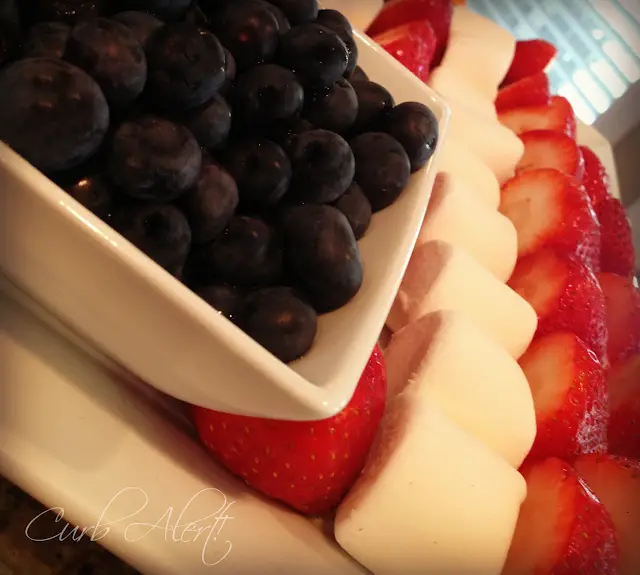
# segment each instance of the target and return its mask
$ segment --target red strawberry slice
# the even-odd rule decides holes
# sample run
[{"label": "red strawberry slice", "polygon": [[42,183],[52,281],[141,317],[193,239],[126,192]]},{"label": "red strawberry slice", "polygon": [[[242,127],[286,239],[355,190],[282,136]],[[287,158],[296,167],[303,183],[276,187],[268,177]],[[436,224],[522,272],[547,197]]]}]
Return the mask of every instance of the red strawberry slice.
[{"label": "red strawberry slice", "polygon": [[509,282],[510,287],[530,303],[538,315],[539,321],[537,331],[538,336],[559,331],[570,331],[581,339],[596,355],[604,366],[609,366],[606,355],[607,335],[605,324],[605,304],[604,295],[596,277],[590,269],[581,262],[570,256],[563,256],[550,249],[543,249],[532,255],[520,259]]},{"label": "red strawberry slice", "polygon": [[198,407],[193,408],[194,421],[201,439],[209,451],[231,471],[244,478],[247,483],[266,495],[281,501],[306,514],[320,514],[335,507],[356,479],[362,468],[384,410],[386,397],[386,374],[384,360],[381,350],[376,346],[362,375],[351,401],[340,413],[326,420],[309,422],[283,421],[227,414]]},{"label": "red strawberry slice", "polygon": [[610,418],[608,436],[610,452],[619,455],[640,459],[640,352],[613,368],[609,374],[608,379],[610,402]]},{"label": "red strawberry slice", "polygon": [[573,469],[566,463],[556,458],[551,458],[524,468],[523,474],[527,482],[527,496],[522,506],[511,546],[502,575],[615,575],[618,562],[618,547],[612,521],[604,507],[595,497]]},{"label": "red strawberry slice", "polygon": [[599,273],[597,278],[604,295],[606,315],[606,322],[608,333],[608,355],[612,366],[622,362],[640,351],[640,290],[629,280],[615,274],[605,273]]},{"label": "red strawberry slice", "polygon": [[557,53],[557,49],[553,44],[541,39],[534,39],[532,40],[521,40],[516,43],[516,48],[512,64],[505,77],[503,84],[508,85],[529,76],[532,76],[540,72],[544,72],[554,59]]},{"label": "red strawberry slice", "polygon": [[595,209],[601,228],[601,250],[600,271],[614,273],[631,279],[635,273],[635,254],[633,242],[633,235],[630,221],[622,204],[617,198],[607,197],[596,204]]},{"label": "red strawberry slice", "polygon": [[516,108],[528,106],[547,106],[550,101],[550,90],[548,76],[543,72],[522,79],[499,90],[495,104],[497,112],[500,113]]},{"label": "red strawberry slice", "polygon": [[501,123],[519,135],[532,130],[550,130],[564,133],[575,140],[576,134],[576,119],[571,105],[566,98],[559,96],[552,96],[547,106],[527,106],[509,110],[498,115]]},{"label": "red strawberry slice", "polygon": [[619,559],[617,575],[638,575],[640,571],[640,462],[610,455],[587,455],[576,461],[574,465],[577,472],[605,507],[613,523],[617,536],[619,547]]},{"label": "red strawberry slice", "polygon": [[589,196],[594,206],[596,206],[602,200],[610,196],[610,181],[606,169],[596,154],[589,148],[581,145],[580,150],[583,156],[585,165],[583,183]]},{"label": "red strawberry slice", "polygon": [[536,130],[521,134],[520,138],[524,144],[525,148],[524,154],[515,170],[519,171],[540,168],[553,168],[581,181],[584,171],[584,161],[581,153],[575,141],[565,134],[548,130]]},{"label": "red strawberry slice", "polygon": [[512,221],[518,233],[518,256],[526,256],[543,247],[553,247],[563,253],[576,256],[593,269],[597,269],[600,262],[600,234],[599,225],[586,193],[576,180],[552,168],[544,168],[521,172],[502,186],[500,211]]},{"label": "red strawberry slice", "polygon": [[519,362],[527,378],[532,391],[537,420],[537,436],[528,457],[529,462],[553,456],[572,461],[578,455],[596,452],[606,452],[608,412],[605,370],[595,356],[578,337],[569,332],[556,332],[537,338]]},{"label": "red strawberry slice", "polygon": [[447,47],[453,13],[453,6],[451,0],[391,0],[385,4],[366,31],[369,36],[374,37],[389,30],[408,23],[421,20],[427,20],[435,33],[436,43],[434,63],[439,63]]},{"label": "red strawberry slice", "polygon": [[415,75],[426,83],[428,79],[436,46],[436,39],[432,28],[429,22],[425,20],[412,22],[387,31],[373,38],[377,43]]}]

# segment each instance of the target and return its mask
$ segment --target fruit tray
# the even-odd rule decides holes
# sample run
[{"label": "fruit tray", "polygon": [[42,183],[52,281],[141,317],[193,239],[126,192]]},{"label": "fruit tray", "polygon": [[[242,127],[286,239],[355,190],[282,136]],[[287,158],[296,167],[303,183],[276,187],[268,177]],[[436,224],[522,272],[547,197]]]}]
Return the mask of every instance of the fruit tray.
[{"label": "fruit tray", "polygon": [[[0,285],[0,315],[4,318],[0,341],[11,376],[3,380],[3,395],[11,407],[0,422],[0,472],[47,506],[64,509],[64,520],[87,527],[102,526],[93,538],[143,573],[167,575],[218,573],[238,574],[255,571],[257,564],[264,575],[294,573],[352,575],[369,573],[345,555],[320,525],[263,498],[213,463],[193,436],[180,403],[139,384],[70,331],[3,276]],[[606,140],[590,126],[579,125],[578,140],[596,150],[612,178],[612,194],[618,195],[612,151]],[[195,539],[181,528],[165,530],[170,512],[174,523],[198,522],[204,534]],[[207,533],[216,529],[216,540],[205,545]],[[215,524],[217,516],[233,518]]]},{"label": "fruit tray", "polygon": [[[439,143],[427,166],[413,174],[406,189],[394,204],[374,215],[370,228],[358,244],[365,272],[362,287],[350,304],[319,318],[316,338],[310,351],[289,366],[281,362],[154,263],[113,230],[0,142],[0,191],[5,211],[14,214],[6,223],[5,238],[13,247],[0,255],[0,269],[87,339],[128,369],[163,392],[191,403],[232,412],[288,419],[318,419],[338,413],[351,396],[377,336],[383,326],[413,248],[428,202],[448,124],[448,108],[439,96],[364,35],[355,32],[360,66],[388,88],[397,102],[418,101],[428,106],[438,119]],[[141,319],[133,324],[127,319],[134,316]]]}]

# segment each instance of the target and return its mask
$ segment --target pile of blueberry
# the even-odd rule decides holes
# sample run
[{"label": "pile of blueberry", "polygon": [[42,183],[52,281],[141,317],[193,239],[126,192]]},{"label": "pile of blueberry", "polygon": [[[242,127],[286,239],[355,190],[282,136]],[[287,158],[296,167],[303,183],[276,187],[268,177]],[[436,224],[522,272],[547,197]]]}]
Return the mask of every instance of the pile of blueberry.
[{"label": "pile of blueberry", "polygon": [[369,80],[357,63],[358,51],[348,19],[335,10],[319,10],[314,0],[22,0],[0,0],[0,138],[284,362],[299,358],[311,347],[316,333],[317,315],[345,306],[361,288],[363,269],[357,242],[367,231],[372,213],[390,206],[405,189],[411,173],[423,167],[435,149],[439,127],[433,113],[421,103],[396,104],[386,88]]}]

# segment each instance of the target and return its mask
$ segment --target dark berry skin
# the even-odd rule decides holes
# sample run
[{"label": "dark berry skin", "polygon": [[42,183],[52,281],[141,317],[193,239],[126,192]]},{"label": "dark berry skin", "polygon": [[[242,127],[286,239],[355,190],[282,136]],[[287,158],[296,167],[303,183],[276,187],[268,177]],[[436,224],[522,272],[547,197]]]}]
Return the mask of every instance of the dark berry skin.
[{"label": "dark berry skin", "polygon": [[193,244],[199,244],[209,242],[221,234],[224,230],[233,216],[238,205],[239,198],[237,185],[232,176],[223,167],[216,163],[208,162],[203,166],[196,185],[187,192],[180,200],[180,207],[188,219],[192,232]]},{"label": "dark berry skin", "polygon": [[14,0],[0,0],[0,69],[19,56],[21,39],[20,26],[17,10]]},{"label": "dark berry skin", "polygon": [[308,23],[315,21],[318,15],[318,5],[317,0],[270,0],[272,4],[280,8],[293,26]]},{"label": "dark berry skin", "polygon": [[148,96],[153,105],[168,109],[173,112],[196,107],[210,100],[222,86],[225,80],[225,56],[222,46],[214,35],[187,23],[168,24],[154,32],[147,42],[148,79],[147,88]]},{"label": "dark berry skin", "polygon": [[336,33],[322,26],[314,24],[308,24],[292,28],[288,33],[282,36],[279,55],[279,60],[281,64],[295,72],[308,83],[315,85],[320,84],[329,86],[345,73],[348,63],[348,51],[346,46]]},{"label": "dark berry skin", "polygon": [[140,95],[145,86],[147,75],[147,64],[144,51],[129,28],[118,22],[105,18],[97,18],[78,23],[71,31],[65,50],[65,59],[83,69],[97,81],[111,106],[115,108],[124,108]]},{"label": "dark berry skin", "polygon": [[291,178],[291,164],[285,152],[275,142],[262,138],[241,141],[232,146],[226,154],[226,165],[230,172],[237,182],[241,203],[254,207],[274,205],[281,200],[288,190]]},{"label": "dark berry skin", "polygon": [[394,99],[386,88],[374,82],[368,81],[360,81],[352,84],[358,100],[358,113],[352,128],[353,133],[357,134],[369,131],[374,131],[381,130],[388,114],[395,104]]},{"label": "dark berry skin", "polygon": [[34,0],[31,8],[25,8],[32,20],[37,21],[61,21],[72,25],[81,21],[91,19],[100,16],[105,13],[105,9],[107,4],[107,0]]},{"label": "dark berry skin", "polygon": [[225,47],[223,47],[225,58],[225,63],[224,68],[225,74],[225,78],[224,82],[219,91],[221,94],[225,95],[234,87],[237,73],[237,69],[235,60],[231,52]]},{"label": "dark berry skin", "polygon": [[254,129],[258,126],[262,127],[270,125],[277,121],[295,116],[302,108],[304,100],[304,91],[293,72],[283,67],[271,64],[265,64],[254,68],[240,76],[237,80],[234,96],[234,111],[237,119],[245,128]]},{"label": "dark berry skin", "polygon": [[244,216],[234,216],[221,236],[212,242],[200,246],[194,251],[193,273],[203,282],[217,281],[240,287],[264,287],[278,282],[282,275],[283,266],[281,245],[273,229],[261,219]]},{"label": "dark berry skin", "polygon": [[269,139],[275,142],[279,145],[286,151],[289,149],[293,137],[297,135],[314,129],[314,127],[309,121],[297,116],[296,116],[277,122],[269,129]]},{"label": "dark berry skin", "polygon": [[385,133],[371,132],[355,137],[350,143],[355,159],[356,167],[354,179],[360,186],[371,203],[374,212],[380,211],[395,202],[407,185],[411,172],[409,159],[402,145],[392,137]]},{"label": "dark berry skin", "polygon": [[318,313],[324,313],[340,308],[353,298],[361,287],[363,278],[363,268],[355,237],[348,220],[339,210],[331,206],[304,205],[288,208],[282,220],[286,264],[292,271],[298,283],[303,289]]},{"label": "dark berry skin", "polygon": [[41,57],[62,58],[64,54],[71,29],[67,24],[60,22],[45,22],[34,25],[30,30],[23,51],[24,57]]},{"label": "dark berry skin", "polygon": [[346,141],[338,135],[329,131],[316,129],[293,136],[288,150],[292,166],[292,173],[291,192],[298,201],[313,203],[330,203],[336,201],[346,190],[353,181],[355,170],[355,160],[351,149]]},{"label": "dark berry skin", "polygon": [[109,222],[114,212],[116,193],[112,186],[103,175],[92,175],[80,179],[65,187],[65,190],[75,199],[94,214],[105,222]]},{"label": "dark berry skin", "polygon": [[149,38],[153,33],[165,24],[156,17],[146,12],[136,11],[125,11],[114,15],[113,19],[128,27],[131,31],[138,42],[144,49]]},{"label": "dark berry skin", "polygon": [[222,315],[234,323],[238,322],[238,316],[241,311],[242,305],[242,297],[237,290],[230,286],[223,284],[212,284],[198,288],[195,293]]},{"label": "dark berry skin", "polygon": [[356,66],[354,70],[349,74],[347,74],[347,77],[353,86],[356,82],[364,81],[368,81],[369,79],[368,75],[364,71],[360,66]]},{"label": "dark berry skin", "polygon": [[347,132],[354,122],[358,114],[358,99],[353,87],[345,78],[341,78],[328,87],[321,86],[314,88],[310,88],[306,90],[305,106],[303,116],[318,128],[329,130],[341,134]]},{"label": "dark berry skin", "polygon": [[195,138],[184,126],[162,119],[150,116],[145,116],[133,121],[124,122],[116,131],[110,144],[108,152],[108,174],[112,181],[132,198],[160,202],[176,199],[195,184],[200,173],[202,156],[200,148]]},{"label": "dark berry skin", "polygon": [[118,231],[127,239],[157,263],[174,276],[180,276],[191,245],[191,232],[186,218],[179,209],[169,204],[159,205],[142,203],[129,206],[119,216],[115,226]]},{"label": "dark berry skin", "polygon": [[234,56],[238,70],[242,72],[256,65],[271,61],[277,48],[279,35],[278,23],[273,13],[268,7],[256,2],[244,2],[238,1],[225,6],[212,20],[212,29],[224,46],[228,48]]},{"label": "dark berry skin", "polygon": [[438,139],[438,124],[437,119],[431,110],[423,104],[415,102],[408,102],[397,105],[388,113],[384,130],[401,143],[408,155],[411,163],[411,170],[414,172],[425,166],[435,151]]},{"label": "dark berry skin", "polygon": [[353,231],[356,240],[360,239],[364,236],[370,225],[372,214],[372,209],[371,204],[366,196],[358,184],[353,183],[349,188],[338,200],[333,206],[340,210],[347,218]]},{"label": "dark berry skin", "polygon": [[189,111],[184,115],[183,122],[196,138],[202,147],[213,150],[221,148],[225,144],[231,128],[232,116],[232,111],[223,96],[216,94],[212,100],[199,107]]},{"label": "dark berry skin", "polygon": [[352,26],[346,17],[338,11],[329,9],[320,10],[318,14],[317,23],[335,32],[340,37],[347,47],[349,57],[345,76],[350,75],[356,67],[358,59],[358,48],[353,36]]},{"label": "dark berry skin", "polygon": [[167,22],[176,22],[184,19],[193,2],[192,0],[120,0],[121,9],[134,10],[145,11],[150,13]]},{"label": "dark berry skin", "polygon": [[300,358],[311,348],[317,332],[317,314],[312,307],[294,295],[293,289],[286,287],[274,287],[260,290],[249,294],[245,299],[239,325],[246,333],[283,362],[288,363]]},{"label": "dark berry skin", "polygon": [[95,81],[83,71],[59,59],[43,58],[19,60],[0,72],[0,138],[41,171],[52,173],[74,168],[93,156],[102,143],[109,125],[109,108],[101,90]]},{"label": "dark berry skin", "polygon": [[290,23],[284,12],[273,3],[265,0],[245,0],[243,1],[256,2],[266,7],[274,16],[278,24],[278,30],[281,35],[287,32],[291,29]]}]

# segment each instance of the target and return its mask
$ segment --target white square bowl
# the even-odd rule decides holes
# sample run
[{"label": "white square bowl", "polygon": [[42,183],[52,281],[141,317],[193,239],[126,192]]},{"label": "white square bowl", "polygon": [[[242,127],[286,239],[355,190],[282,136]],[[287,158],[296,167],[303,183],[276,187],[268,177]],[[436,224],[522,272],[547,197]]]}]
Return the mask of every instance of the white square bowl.
[{"label": "white square bowl", "polygon": [[320,317],[316,341],[306,356],[290,365],[285,365],[212,308],[6,146],[0,143],[0,209],[3,216],[4,249],[0,251],[0,267],[12,280],[98,349],[152,386],[176,398],[213,409],[256,416],[302,420],[323,419],[340,411],[351,397],[364,366],[382,328],[402,278],[428,204],[449,119],[449,111],[444,101],[367,37],[356,33],[361,65],[371,79],[385,85],[397,102],[420,101],[433,111],[439,123],[439,144],[428,165],[412,176],[409,186],[393,205],[374,216],[369,231],[359,243],[364,267],[364,284],[355,298],[342,309]]}]

